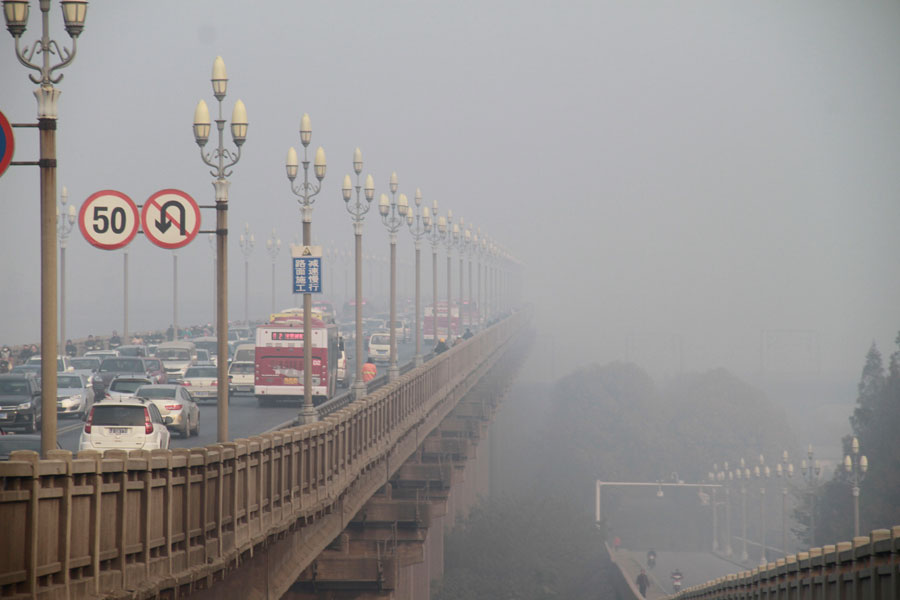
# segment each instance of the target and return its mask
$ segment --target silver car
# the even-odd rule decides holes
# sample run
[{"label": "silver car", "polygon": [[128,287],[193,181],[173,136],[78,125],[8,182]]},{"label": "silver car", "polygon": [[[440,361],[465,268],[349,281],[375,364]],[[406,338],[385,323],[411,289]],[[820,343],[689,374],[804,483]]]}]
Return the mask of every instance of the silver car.
[{"label": "silver car", "polygon": [[147,377],[138,377],[125,375],[114,378],[106,391],[105,399],[120,400],[127,399],[135,397],[135,392],[144,385],[151,384],[151,379]]},{"label": "silver car", "polygon": [[57,374],[57,413],[59,417],[73,415],[84,420],[94,402],[94,394],[86,376],[78,373],[67,372]]},{"label": "silver car", "polygon": [[168,417],[172,420],[168,425],[169,429],[179,431],[182,437],[194,436],[199,435],[199,407],[185,387],[179,384],[157,384],[153,385],[143,385],[135,391],[135,397],[149,400],[157,407],[163,417]]}]

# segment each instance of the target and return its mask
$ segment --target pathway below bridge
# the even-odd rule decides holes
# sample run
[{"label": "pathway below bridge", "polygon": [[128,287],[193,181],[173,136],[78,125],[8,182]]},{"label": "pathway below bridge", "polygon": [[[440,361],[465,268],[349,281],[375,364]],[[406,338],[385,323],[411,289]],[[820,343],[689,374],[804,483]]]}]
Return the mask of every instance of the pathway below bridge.
[{"label": "pathway below bridge", "polygon": [[698,585],[725,575],[742,571],[747,569],[713,554],[697,552],[657,552],[657,562],[653,569],[648,568],[646,560],[646,550],[632,550],[622,548],[610,554],[632,583],[636,580],[641,568],[645,569],[651,582],[648,598],[662,598],[673,592],[670,574],[677,569],[683,573],[682,583],[684,588]]}]

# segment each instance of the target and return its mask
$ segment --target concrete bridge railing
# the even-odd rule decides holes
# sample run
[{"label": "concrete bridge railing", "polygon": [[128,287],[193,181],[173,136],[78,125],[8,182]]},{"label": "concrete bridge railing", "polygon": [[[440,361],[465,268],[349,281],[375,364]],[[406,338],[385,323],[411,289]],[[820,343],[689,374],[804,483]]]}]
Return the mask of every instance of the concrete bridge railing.
[{"label": "concrete bridge railing", "polygon": [[713,600],[722,599],[737,600],[765,598],[775,600],[814,599],[888,600],[900,597],[900,526],[872,531],[870,536],[857,537],[851,542],[842,542],[798,553],[757,568],[728,576],[684,590],[674,597],[683,600]]},{"label": "concrete bridge railing", "polygon": [[[172,597],[208,588],[276,541],[293,533],[294,563],[299,563],[296,552],[312,558],[326,546],[375,491],[382,486],[479,377],[488,370],[529,316],[518,312],[367,397],[333,413],[319,423],[204,447],[178,450],[83,452],[54,451],[46,460],[31,452],[14,452],[10,461],[0,463],[0,598],[155,597],[163,589]],[[291,586],[291,574],[286,572],[277,587]],[[267,581],[268,593],[277,597],[274,583]]]}]

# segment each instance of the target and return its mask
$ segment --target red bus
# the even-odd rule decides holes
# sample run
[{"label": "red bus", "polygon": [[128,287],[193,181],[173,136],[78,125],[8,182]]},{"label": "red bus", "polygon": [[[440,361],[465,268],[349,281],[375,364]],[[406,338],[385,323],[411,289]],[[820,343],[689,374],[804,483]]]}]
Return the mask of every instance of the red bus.
[{"label": "red bus", "polygon": [[[452,306],[452,310],[449,335],[448,335],[447,312],[447,302],[439,301],[437,304],[437,337],[454,337],[460,335],[459,326],[459,308],[455,305]],[[433,305],[430,304],[425,307],[424,313],[423,332],[423,337],[425,341],[435,341],[435,334],[434,329],[435,323]]]},{"label": "red bus", "polygon": [[[304,402],[304,347],[302,314],[298,315],[292,311],[272,315],[269,322],[256,328],[254,392],[261,407],[280,401]],[[311,323],[312,369],[312,394],[314,404],[319,404],[333,397],[337,388],[337,369],[340,352],[337,324],[324,322],[315,314]]]}]

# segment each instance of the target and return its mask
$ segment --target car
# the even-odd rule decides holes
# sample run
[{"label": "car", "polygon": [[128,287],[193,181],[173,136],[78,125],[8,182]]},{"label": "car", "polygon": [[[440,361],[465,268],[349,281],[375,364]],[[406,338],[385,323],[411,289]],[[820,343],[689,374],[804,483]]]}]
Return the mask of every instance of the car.
[{"label": "car", "polygon": [[40,380],[32,374],[11,373],[0,375],[0,427],[5,429],[9,428],[22,429],[27,433],[32,433],[38,430],[42,421],[42,408]]},{"label": "car", "polygon": [[118,401],[106,400],[94,404],[90,411],[79,440],[79,450],[89,449],[103,451],[110,449],[167,449],[171,438],[168,426],[172,421],[171,417],[163,417],[155,404],[148,400],[137,398]]},{"label": "car", "polygon": [[336,370],[336,377],[338,385],[342,387],[349,387],[349,373],[347,367],[347,355],[342,343],[341,341]]},{"label": "car", "polygon": [[123,375],[115,378],[111,381],[105,393],[104,400],[109,399],[120,400],[134,397],[137,389],[144,385],[152,384],[153,382],[149,377],[142,377]]},{"label": "car", "polygon": [[168,375],[164,368],[161,360],[154,357],[148,357],[142,359],[146,368],[146,371],[150,379],[155,383],[162,383],[160,384],[168,383]]},{"label": "car", "polygon": [[368,344],[368,353],[369,359],[373,362],[389,362],[391,349],[390,346],[390,334],[388,330],[375,331],[370,337]]},{"label": "car", "polygon": [[196,347],[192,342],[184,341],[174,341],[160,344],[157,349],[156,357],[161,360],[165,370],[170,379],[183,377],[186,369],[196,362]]},{"label": "car", "polygon": [[253,394],[255,390],[255,366],[254,362],[242,361],[233,361],[229,367],[229,391],[236,394],[245,393]]},{"label": "car", "polygon": [[113,379],[123,376],[152,378],[144,359],[137,357],[111,357],[103,360],[98,371],[93,377],[91,382],[95,390],[95,396],[102,397]]},{"label": "car", "polygon": [[146,346],[141,344],[131,344],[129,345],[123,345],[118,347],[117,349],[119,356],[136,357],[149,357],[149,352]]},{"label": "car", "polygon": [[88,357],[98,357],[101,361],[106,358],[115,357],[119,355],[117,350],[90,350],[85,352],[83,356]]},{"label": "car", "polygon": [[168,424],[169,430],[178,430],[183,438],[192,435],[199,435],[199,426],[200,412],[197,404],[185,386],[178,384],[157,384],[155,385],[144,385],[136,390],[135,396],[149,400],[154,403],[163,417],[170,417],[172,422]]},{"label": "car", "polygon": [[101,363],[101,359],[97,357],[70,357],[70,363],[73,368],[73,372],[81,374],[87,374],[96,372],[99,368]]},{"label": "car", "polygon": [[61,417],[73,415],[84,420],[94,402],[94,393],[87,376],[76,372],[57,373],[57,415]]},{"label": "car", "polygon": [[408,342],[410,335],[410,328],[404,320],[399,319],[394,321],[394,325],[395,335],[398,342]]},{"label": "car", "polygon": [[253,363],[255,360],[255,343],[241,343],[236,346],[234,350],[233,357],[233,362],[248,362]]},{"label": "car", "polygon": [[41,452],[41,434],[8,434],[4,435],[0,435],[0,461],[9,460],[12,452],[19,450],[30,450],[39,453]]},{"label": "car", "polygon": [[[61,372],[69,370],[72,366],[70,362],[70,357],[66,356],[57,356],[57,372]],[[39,355],[29,357],[25,364],[32,365],[36,365],[40,366],[42,363],[42,357]]]},{"label": "car", "polygon": [[[205,360],[200,357],[200,350],[204,350],[208,352],[209,358],[206,360],[211,360],[214,364],[218,364],[218,339],[213,336],[203,336],[190,340],[197,346],[197,355],[198,361]],[[228,360],[230,361],[233,348],[232,344],[226,344],[226,350],[228,354]]]},{"label": "car", "polygon": [[21,375],[26,374],[34,376],[39,379],[41,376],[41,365],[29,364],[19,364],[21,365],[16,365],[12,368],[11,373],[19,374]]},{"label": "car", "polygon": [[211,364],[215,366],[216,362],[210,358],[210,353],[206,349],[198,348],[196,351],[196,360],[195,364]]},{"label": "car", "polygon": [[206,400],[216,401],[218,393],[217,367],[214,365],[208,365],[202,366],[194,365],[187,369],[181,383],[188,388],[195,401],[200,402]]}]

